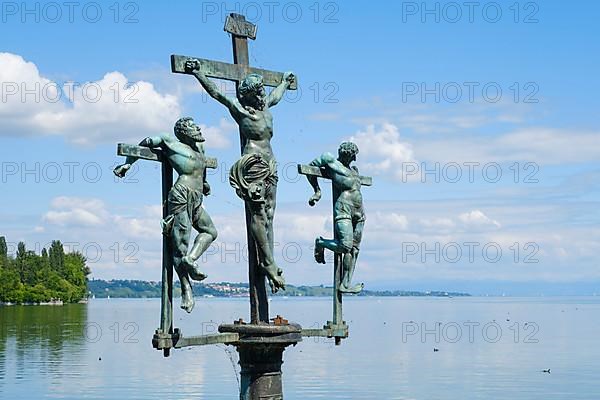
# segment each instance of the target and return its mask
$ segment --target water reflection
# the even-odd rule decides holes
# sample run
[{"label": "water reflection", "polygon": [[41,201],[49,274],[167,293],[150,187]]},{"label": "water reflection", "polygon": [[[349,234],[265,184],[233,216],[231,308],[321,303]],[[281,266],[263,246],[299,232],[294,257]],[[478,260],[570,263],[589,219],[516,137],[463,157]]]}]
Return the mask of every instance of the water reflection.
[{"label": "water reflection", "polygon": [[28,381],[34,376],[46,376],[53,380],[59,380],[66,371],[61,367],[68,361],[75,368],[77,359],[73,357],[80,353],[79,349],[83,346],[85,340],[83,334],[87,320],[87,306],[78,304],[62,306],[7,306],[0,307],[0,385],[4,385],[7,380]]},{"label": "water reflection", "polygon": [[[337,347],[331,340],[310,338],[285,352],[283,370],[284,388],[286,400],[307,399],[485,399],[496,398],[595,399],[600,390],[599,372],[600,347],[596,345],[600,322],[600,299],[480,299],[350,298],[345,301],[345,317],[350,325],[350,338]],[[0,307],[0,398],[39,399],[51,398],[72,399],[234,399],[238,397],[237,353],[227,346],[210,346],[177,350],[167,359],[151,347],[151,336],[158,325],[160,305],[157,299],[126,300],[95,300],[89,304],[57,307]],[[211,333],[219,323],[232,321],[248,313],[247,299],[197,299],[197,306],[192,316],[175,309],[175,324],[187,335]],[[329,299],[277,299],[271,303],[272,314],[280,314],[307,327],[318,327],[332,316]],[[537,342],[526,342],[525,322],[538,324]],[[494,322],[502,329],[502,336],[495,342],[493,328],[483,336],[483,325]],[[402,337],[411,320],[421,332]],[[466,323],[477,323],[472,341]],[[456,337],[455,326],[462,326],[462,337]],[[544,368],[552,368],[552,374],[542,374]]]}]

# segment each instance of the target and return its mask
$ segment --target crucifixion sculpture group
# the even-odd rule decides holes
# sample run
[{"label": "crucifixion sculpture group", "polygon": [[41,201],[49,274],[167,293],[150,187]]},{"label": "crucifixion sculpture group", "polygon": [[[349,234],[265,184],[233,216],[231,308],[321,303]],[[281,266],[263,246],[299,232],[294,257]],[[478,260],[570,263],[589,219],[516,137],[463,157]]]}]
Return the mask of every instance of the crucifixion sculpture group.
[{"label": "crucifixion sculpture group", "polygon": [[[307,165],[298,164],[298,172],[305,175],[313,191],[308,204],[312,207],[322,198],[318,178],[332,180],[334,235],[332,239],[316,238],[314,254],[316,262],[325,264],[324,250],[334,252],[333,317],[322,329],[304,329],[280,317],[270,320],[267,287],[267,281],[273,293],[286,288],[283,270],[273,256],[273,220],[276,206],[277,166],[271,143],[273,135],[273,118],[270,109],[281,101],[286,91],[297,89],[297,77],[291,72],[282,73],[249,66],[248,39],[256,38],[256,27],[239,14],[230,14],[224,28],[232,36],[234,64],[180,55],[171,56],[172,72],[193,75],[209,95],[227,108],[239,128],[241,156],[229,170],[229,181],[238,196],[244,201],[249,262],[250,323],[240,320],[234,324],[220,326],[220,334],[184,337],[179,330],[173,328],[173,267],[180,279],[182,292],[181,308],[190,313],[194,306],[191,280],[200,281],[208,277],[198,266],[197,261],[215,239],[217,231],[208,213],[202,207],[203,198],[211,193],[206,177],[206,168],[216,168],[217,160],[205,156],[203,145],[205,139],[192,118],[181,118],[175,123],[174,136],[166,134],[146,138],[137,145],[119,144],[117,153],[128,158],[113,171],[122,178],[137,159],[159,161],[162,166],[163,206],[163,241],[161,323],[153,338],[154,347],[168,355],[171,348],[218,343],[232,344],[238,347],[241,360],[249,358],[247,371],[248,382],[253,382],[257,360],[267,356],[263,347],[258,354],[257,344],[271,343],[280,354],[286,346],[300,341],[302,336],[323,336],[335,338],[337,344],[348,335],[348,328],[342,317],[342,295],[359,293],[364,285],[352,285],[352,278],[357,262],[365,219],[361,187],[372,184],[370,177],[361,176],[353,164],[358,153],[357,145],[347,141],[340,145],[337,156],[325,152]],[[236,96],[227,96],[210,78],[234,81],[236,86]],[[178,180],[173,185],[173,168],[178,174]],[[190,240],[193,231],[197,232],[195,239]],[[264,87],[274,88],[268,94]]]}]

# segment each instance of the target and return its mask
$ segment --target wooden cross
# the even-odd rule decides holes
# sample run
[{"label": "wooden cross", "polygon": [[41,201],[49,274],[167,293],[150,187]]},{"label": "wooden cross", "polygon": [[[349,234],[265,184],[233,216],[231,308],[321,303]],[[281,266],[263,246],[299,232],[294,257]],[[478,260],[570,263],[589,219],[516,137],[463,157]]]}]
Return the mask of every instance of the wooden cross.
[{"label": "wooden cross", "polygon": [[[328,321],[327,325],[323,328],[328,332],[328,337],[335,337],[335,343],[339,346],[341,339],[348,336],[348,330],[347,326],[343,320],[342,307],[342,294],[339,289],[342,279],[342,270],[343,266],[342,259],[343,254],[339,253],[334,253],[334,259],[333,312],[332,321]],[[314,166],[298,164],[298,172],[303,175],[314,176],[318,178],[331,179],[328,175],[326,169]],[[332,190],[333,208],[335,208],[335,203],[340,193],[332,182]],[[360,176],[362,186],[372,186],[372,177]],[[338,239],[335,228],[334,225],[334,238]]]},{"label": "wooden cross", "polygon": [[[275,87],[279,85],[283,78],[283,73],[256,68],[249,66],[248,38],[254,40],[256,37],[256,25],[246,21],[244,16],[232,13],[227,17],[224,30],[232,35],[232,39],[234,64],[181,55],[171,55],[171,67],[173,73],[189,74],[185,68],[185,63],[191,58],[197,59],[200,64],[200,68],[207,77],[232,81],[236,83],[236,87],[248,74],[253,73],[261,75],[265,86]],[[293,90],[297,89],[297,82],[295,79],[288,88]]]},{"label": "wooden cross", "polygon": [[[171,62],[172,72],[186,74],[185,62],[192,58],[198,60],[202,71],[207,77],[227,80],[235,82],[237,91],[241,82],[248,74],[253,73],[261,75],[265,86],[275,87],[279,85],[283,78],[283,73],[255,68],[249,65],[248,39],[255,40],[257,26],[247,21],[243,15],[232,13],[226,19],[224,30],[232,35],[233,56],[234,62],[233,64],[187,56],[177,55],[171,55]],[[258,257],[256,245],[250,231],[251,214],[247,204],[245,207],[246,227],[248,246],[249,268],[250,314],[252,325],[261,322],[269,323],[269,310],[267,292],[264,274],[258,271]],[[245,144],[245,140],[240,130],[240,140],[242,152]],[[297,83],[295,79],[288,89],[297,90]]]},{"label": "wooden cross", "polygon": [[[168,336],[173,335],[173,265],[169,242],[167,237],[163,235],[162,246],[162,263],[161,312],[160,327],[156,334]],[[173,169],[169,162],[165,159],[161,149],[119,143],[117,147],[117,155],[160,162],[161,164],[162,186],[162,211],[163,219],[168,216],[168,206],[167,201],[169,192],[173,185]],[[205,164],[206,168],[216,169],[218,162],[216,158],[205,157]],[[163,350],[165,358],[170,354],[170,349],[166,348]]]}]

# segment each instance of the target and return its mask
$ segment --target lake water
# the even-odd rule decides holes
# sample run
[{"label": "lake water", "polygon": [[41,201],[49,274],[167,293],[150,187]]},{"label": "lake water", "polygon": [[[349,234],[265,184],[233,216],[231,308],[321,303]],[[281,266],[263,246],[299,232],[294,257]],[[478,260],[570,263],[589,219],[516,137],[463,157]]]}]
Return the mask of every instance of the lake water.
[{"label": "lake water", "polygon": [[[345,298],[345,318],[350,325],[350,338],[337,347],[330,340],[309,338],[284,353],[283,376],[285,399],[600,399],[600,298],[413,298]],[[236,350],[222,345],[175,350],[168,359],[151,347],[151,337],[158,324],[160,304],[158,299],[91,300],[88,305],[0,307],[0,399],[238,399],[238,368]],[[187,335],[211,333],[219,322],[229,322],[248,315],[247,299],[211,299],[197,299],[196,309],[190,316],[176,310],[176,325]],[[289,299],[277,298],[271,302],[272,315],[279,314],[308,328],[321,326],[331,315],[331,300],[322,298]],[[551,374],[541,371],[550,368]]]}]

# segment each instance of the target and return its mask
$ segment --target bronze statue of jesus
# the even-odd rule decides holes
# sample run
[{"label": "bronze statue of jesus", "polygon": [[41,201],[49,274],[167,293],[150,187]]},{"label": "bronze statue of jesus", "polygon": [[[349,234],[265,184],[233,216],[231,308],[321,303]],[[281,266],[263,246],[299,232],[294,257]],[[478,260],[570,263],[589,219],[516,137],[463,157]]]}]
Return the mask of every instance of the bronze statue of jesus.
[{"label": "bronze statue of jesus", "polygon": [[250,209],[251,217],[250,231],[257,245],[259,265],[266,275],[273,292],[284,287],[285,282],[282,269],[276,264],[273,254],[273,220],[276,204],[277,175],[275,158],[270,143],[273,133],[273,119],[269,108],[279,103],[286,91],[294,81],[294,74],[288,71],[284,74],[281,83],[267,95],[263,83],[262,75],[248,74],[238,87],[239,98],[225,96],[218,88],[202,71],[199,60],[187,59],[185,66],[186,72],[195,76],[209,95],[227,107],[239,127],[244,140],[241,158],[231,167],[229,179],[238,196],[244,200]]}]

